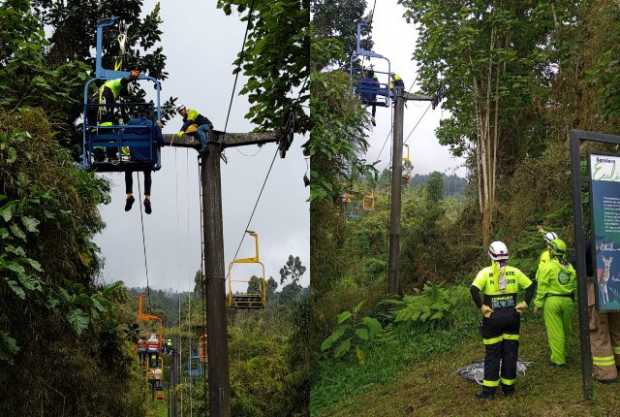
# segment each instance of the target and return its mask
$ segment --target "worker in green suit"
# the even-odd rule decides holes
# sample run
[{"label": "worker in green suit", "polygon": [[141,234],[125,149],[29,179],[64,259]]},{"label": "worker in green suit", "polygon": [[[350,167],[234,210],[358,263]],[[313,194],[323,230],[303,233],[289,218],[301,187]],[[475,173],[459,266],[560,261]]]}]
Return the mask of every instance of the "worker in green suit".
[{"label": "worker in green suit", "polygon": [[541,254],[539,258],[539,267],[543,262],[548,262],[550,258],[550,249],[551,243],[555,240],[559,238],[555,232],[549,232],[545,231],[543,227],[539,225],[539,231],[543,234],[543,238],[545,243],[545,250]]},{"label": "worker in green suit", "polygon": [[549,246],[549,261],[540,264],[536,275],[537,281],[537,292],[534,303],[536,311],[542,308],[551,356],[551,364],[557,366],[562,366],[566,364],[568,340],[571,332],[571,323],[574,306],[574,296],[576,288],[576,273],[573,267],[567,260],[567,245],[562,239],[554,239]]}]

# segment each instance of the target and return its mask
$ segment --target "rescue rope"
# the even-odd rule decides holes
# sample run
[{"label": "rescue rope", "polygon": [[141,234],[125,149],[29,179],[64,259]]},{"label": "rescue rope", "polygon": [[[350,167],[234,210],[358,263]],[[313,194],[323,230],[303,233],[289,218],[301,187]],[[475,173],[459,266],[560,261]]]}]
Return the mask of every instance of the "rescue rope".
[{"label": "rescue rope", "polygon": [[119,36],[117,37],[117,41],[119,45],[120,52],[119,56],[115,62],[114,67],[114,71],[120,71],[126,51],[126,45],[128,37],[127,34],[128,28],[122,20],[119,24]]},{"label": "rescue rope", "polygon": [[[202,181],[200,163],[197,164],[198,176],[200,225],[201,246],[200,283],[202,307],[202,332],[201,336],[207,335],[207,314],[206,291],[206,278],[205,273],[206,267],[206,263],[204,245],[204,234],[202,233],[204,221],[203,214],[203,204]],[[207,376],[207,368],[206,361],[202,362],[203,376]],[[208,396],[206,383],[204,384],[205,392],[205,398]],[[205,350],[204,354],[206,355],[207,346],[208,340],[205,340]]]},{"label": "rescue rope", "polygon": [[147,311],[151,312],[150,295],[149,272],[148,266],[147,251],[146,244],[144,223],[142,201],[142,189],[140,179],[138,172],[136,172],[139,194],[139,201],[138,203],[140,207],[140,217],[142,240],[143,252],[144,262],[146,281],[146,291],[147,307]]},{"label": "rescue rope", "polygon": [[[178,341],[179,339],[179,376],[178,380],[183,384],[183,375],[182,346],[183,339],[182,334],[179,334]],[[181,294],[178,294],[178,326],[181,330]],[[183,407],[183,390],[180,390],[181,417],[183,417],[184,408]]]},{"label": "rescue rope", "polygon": [[[191,307],[192,291],[190,290],[188,297],[188,314],[187,319],[189,335],[188,338],[188,348],[189,352],[188,363],[188,372],[191,372],[193,359],[192,342],[191,316]],[[193,417],[193,409],[192,390],[192,386],[193,382],[192,375],[190,375],[189,380],[189,395],[190,413],[190,417]]]},{"label": "rescue rope", "polygon": [[[186,186],[186,200],[187,204],[186,217],[186,231],[188,236],[189,236],[190,224],[190,192],[189,186]],[[185,184],[188,185],[189,183],[189,176],[190,178],[189,169],[189,149],[186,148],[186,179]]]}]

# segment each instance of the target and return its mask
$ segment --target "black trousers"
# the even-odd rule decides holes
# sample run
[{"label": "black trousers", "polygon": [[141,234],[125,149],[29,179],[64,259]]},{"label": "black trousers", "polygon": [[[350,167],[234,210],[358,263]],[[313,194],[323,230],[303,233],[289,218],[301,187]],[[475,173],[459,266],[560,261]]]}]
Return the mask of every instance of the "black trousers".
[{"label": "black trousers", "polygon": [[[151,172],[150,168],[143,171],[144,175],[144,185],[145,189],[144,192],[146,196],[150,196],[151,192],[151,187],[152,183]],[[129,171],[125,171],[125,176],[126,194],[133,193],[133,182],[132,171],[127,170]]]},{"label": "black trousers", "polygon": [[516,382],[520,323],[520,314],[512,307],[507,308],[496,309],[489,319],[483,318],[482,324],[480,329],[485,347],[484,379],[483,384],[485,390],[494,392],[501,384],[503,391],[512,391]]},{"label": "black trousers", "polygon": [[102,96],[104,102],[99,104],[104,106],[100,110],[100,117],[99,122],[101,123],[106,122],[110,122],[115,123],[115,117],[114,113],[115,109],[115,99],[113,93],[110,89],[106,87],[103,91]]}]

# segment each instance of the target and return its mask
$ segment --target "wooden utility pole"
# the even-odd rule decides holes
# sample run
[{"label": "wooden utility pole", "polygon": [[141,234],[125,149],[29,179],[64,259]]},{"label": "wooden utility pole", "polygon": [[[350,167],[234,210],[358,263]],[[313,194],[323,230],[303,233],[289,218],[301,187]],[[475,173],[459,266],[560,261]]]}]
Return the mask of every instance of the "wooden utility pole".
[{"label": "wooden utility pole", "polygon": [[[200,166],[203,201],[202,199],[204,246],[206,263],[205,268],[207,291],[207,327],[209,368],[208,366],[209,404],[212,416],[231,417],[229,375],[229,363],[227,339],[227,328],[224,255],[220,160],[221,154],[221,146],[216,143],[210,143],[208,155],[201,160]],[[216,366],[211,366],[214,361]]]},{"label": "wooden utility pole", "polygon": [[402,88],[396,87],[394,95],[393,137],[392,158],[392,171],[391,194],[390,219],[389,259],[388,264],[388,293],[394,295],[398,295],[400,291],[399,278],[400,254],[400,229],[401,207],[402,177],[402,167],[404,116],[404,106],[406,101],[434,101],[433,97],[420,95],[416,95],[406,92]]},{"label": "wooden utility pole", "polygon": [[[207,303],[207,344],[208,372],[204,374],[205,384],[208,388],[209,408],[209,415],[215,417],[231,417],[228,344],[227,345],[227,326],[225,280],[220,160],[223,148],[252,145],[260,145],[277,142],[283,158],[292,141],[293,131],[278,134],[271,132],[249,133],[226,133],[211,130],[209,137],[208,154],[200,158],[201,188],[203,218],[202,231],[204,248],[205,280]],[[180,138],[166,133],[164,137],[164,145],[198,149],[201,145],[191,136],[184,136]]]}]

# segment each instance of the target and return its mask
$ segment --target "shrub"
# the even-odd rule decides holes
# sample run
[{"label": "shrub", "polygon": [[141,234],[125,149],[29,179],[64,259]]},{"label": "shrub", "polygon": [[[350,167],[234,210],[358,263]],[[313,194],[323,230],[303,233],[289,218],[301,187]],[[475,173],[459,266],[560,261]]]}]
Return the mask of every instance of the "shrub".
[{"label": "shrub", "polygon": [[350,311],[346,310],[339,314],[337,318],[337,325],[331,334],[321,343],[321,352],[331,351],[336,359],[342,358],[348,355],[349,353],[354,352],[358,362],[363,363],[366,356],[366,351],[372,342],[380,337],[383,332],[383,328],[380,322],[375,318],[368,316],[361,317],[359,313],[363,303],[362,301]]}]

